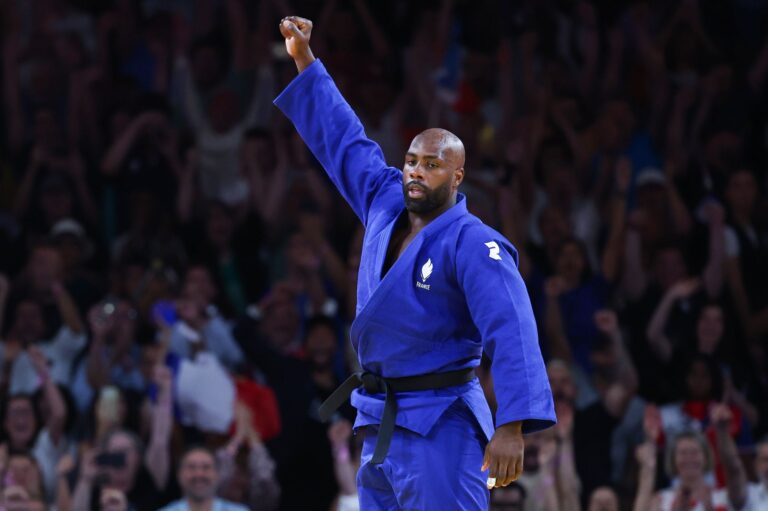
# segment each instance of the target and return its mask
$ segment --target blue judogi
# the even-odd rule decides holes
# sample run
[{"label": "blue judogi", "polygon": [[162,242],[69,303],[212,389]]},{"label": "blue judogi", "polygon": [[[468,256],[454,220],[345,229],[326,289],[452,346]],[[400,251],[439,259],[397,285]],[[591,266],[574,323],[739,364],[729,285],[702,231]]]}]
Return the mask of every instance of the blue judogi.
[{"label": "blue judogi", "polygon": [[[399,217],[405,213],[401,171],[386,165],[380,148],[365,136],[363,126],[336,87],[321,62],[315,61],[292,81],[274,102],[289,118],[366,228],[358,276],[357,315],[351,329],[351,340],[364,370],[389,378],[444,372],[478,366],[483,349],[491,359],[497,404],[496,425],[522,420],[526,434],[549,426],[556,422],[552,397],[538,343],[536,326],[526,288],[517,268],[517,251],[506,239],[467,211],[465,196],[459,194],[457,204],[428,224],[418,233],[382,279],[381,275],[391,234]],[[443,389],[397,393],[397,429],[384,465],[371,466],[367,462],[384,407],[384,395],[355,390],[351,401],[358,411],[355,428],[369,425],[358,482],[363,509],[479,509],[487,507],[488,493],[484,486],[486,475],[480,472],[484,445],[494,433],[494,422],[477,379],[467,384]],[[422,464],[414,462],[418,452],[433,458]],[[443,477],[435,477],[436,467],[449,468]],[[454,457],[458,448],[464,458]]]}]

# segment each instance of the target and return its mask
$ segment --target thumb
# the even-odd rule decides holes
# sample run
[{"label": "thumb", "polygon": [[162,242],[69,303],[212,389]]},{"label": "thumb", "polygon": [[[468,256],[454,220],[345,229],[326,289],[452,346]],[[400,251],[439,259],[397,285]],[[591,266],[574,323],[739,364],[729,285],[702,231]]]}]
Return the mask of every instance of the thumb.
[{"label": "thumb", "polygon": [[481,467],[481,471],[484,471],[488,470],[490,463],[490,455],[489,448],[490,444],[487,444],[484,453],[483,462]]}]

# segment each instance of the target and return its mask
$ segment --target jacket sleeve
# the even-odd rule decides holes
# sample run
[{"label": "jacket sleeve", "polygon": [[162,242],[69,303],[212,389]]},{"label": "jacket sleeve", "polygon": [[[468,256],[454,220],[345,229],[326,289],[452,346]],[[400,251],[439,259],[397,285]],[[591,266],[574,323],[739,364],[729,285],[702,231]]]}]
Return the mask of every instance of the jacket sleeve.
[{"label": "jacket sleeve", "polygon": [[329,175],[332,181],[363,223],[367,223],[368,211],[377,193],[385,186],[400,183],[403,176],[398,169],[387,166],[381,148],[366,136],[362,123],[343,97],[321,62],[316,60],[295,78],[275,100],[275,104],[293,123],[307,145]]},{"label": "jacket sleeve", "polygon": [[496,414],[496,426],[519,420],[523,421],[523,432],[528,433],[547,428],[556,422],[552,394],[538,341],[536,325],[526,287],[517,267],[517,251],[507,240],[494,231],[482,225],[466,227],[458,239],[456,257],[458,283],[463,290],[472,319],[481,336],[484,350],[492,362],[491,369],[498,406]]}]

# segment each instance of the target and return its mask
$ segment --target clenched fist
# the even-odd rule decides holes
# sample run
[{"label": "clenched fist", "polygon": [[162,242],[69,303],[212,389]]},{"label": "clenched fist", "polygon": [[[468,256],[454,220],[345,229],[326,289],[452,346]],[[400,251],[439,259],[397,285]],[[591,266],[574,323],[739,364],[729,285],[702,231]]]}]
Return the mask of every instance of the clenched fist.
[{"label": "clenched fist", "polygon": [[312,63],[315,59],[309,46],[309,42],[313,25],[311,21],[307,19],[295,16],[289,16],[282,19],[279,26],[281,34],[285,39],[286,48],[288,53],[294,60],[297,66],[298,71],[301,72]]}]

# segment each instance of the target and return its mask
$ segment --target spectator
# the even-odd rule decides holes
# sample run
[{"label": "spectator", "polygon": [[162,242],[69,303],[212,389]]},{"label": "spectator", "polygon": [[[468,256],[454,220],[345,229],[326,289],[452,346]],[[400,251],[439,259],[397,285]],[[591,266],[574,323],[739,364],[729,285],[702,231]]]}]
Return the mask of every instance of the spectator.
[{"label": "spectator", "polygon": [[205,509],[220,509],[224,511],[245,511],[249,509],[244,506],[217,498],[216,493],[219,471],[215,454],[207,449],[199,447],[192,447],[181,458],[177,476],[182,490],[182,499],[162,508],[162,511]]}]

